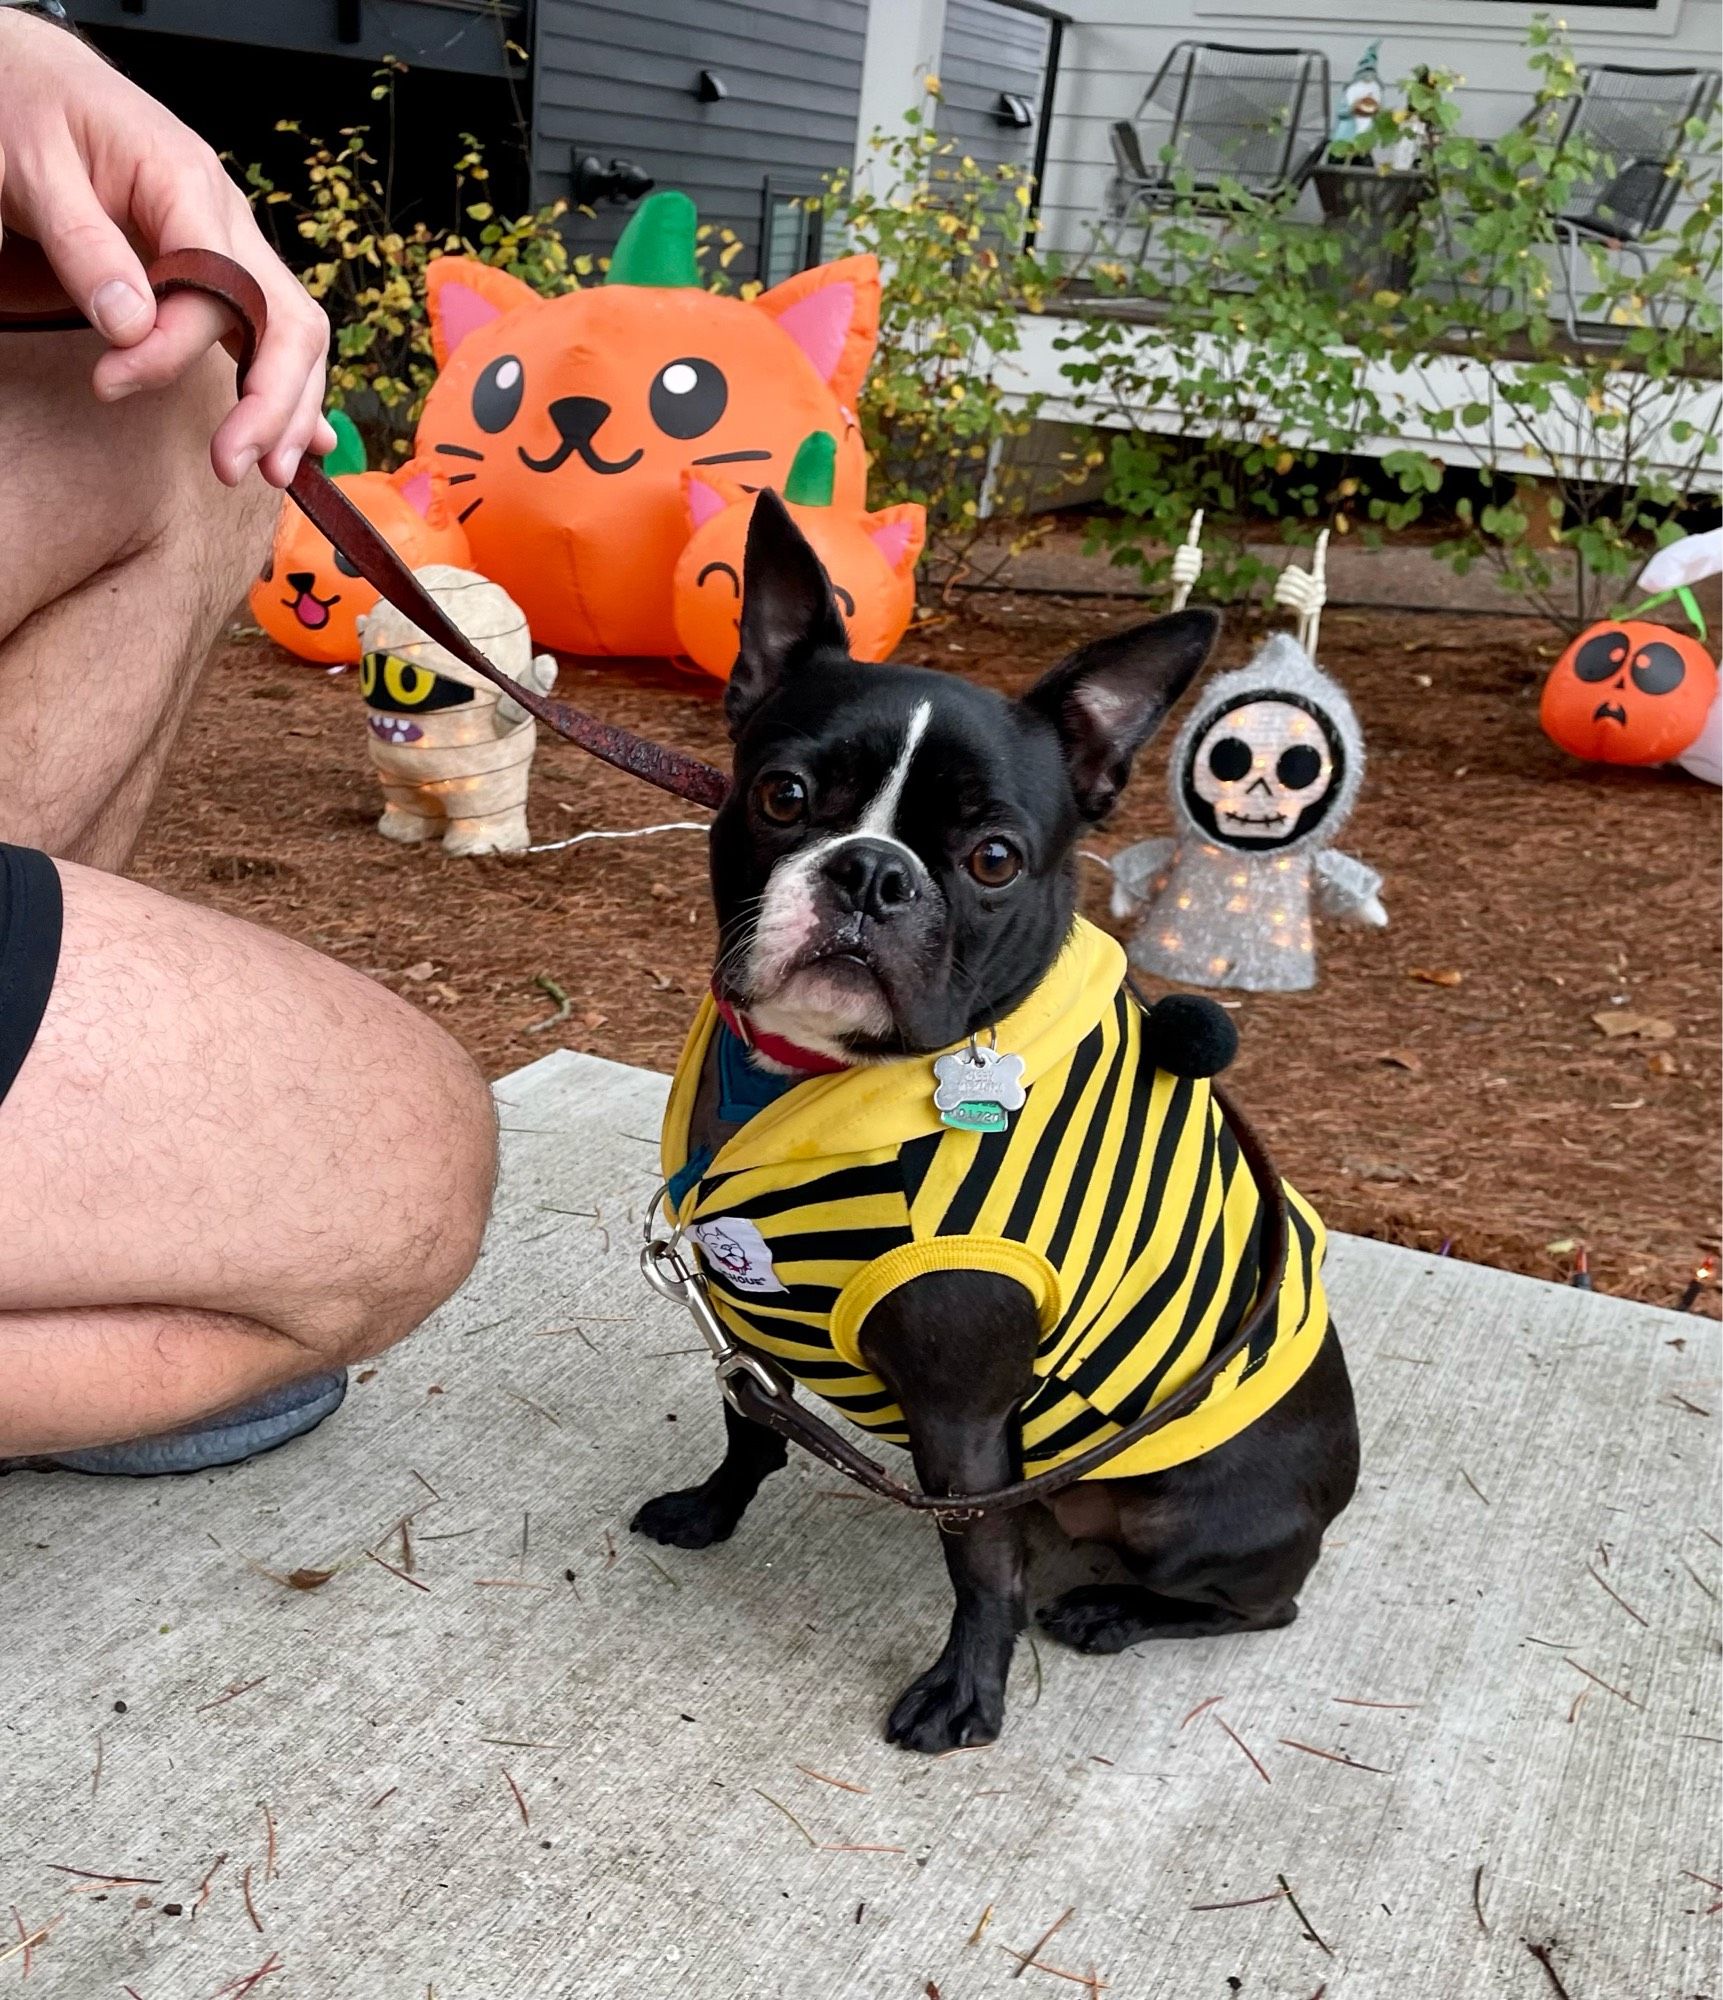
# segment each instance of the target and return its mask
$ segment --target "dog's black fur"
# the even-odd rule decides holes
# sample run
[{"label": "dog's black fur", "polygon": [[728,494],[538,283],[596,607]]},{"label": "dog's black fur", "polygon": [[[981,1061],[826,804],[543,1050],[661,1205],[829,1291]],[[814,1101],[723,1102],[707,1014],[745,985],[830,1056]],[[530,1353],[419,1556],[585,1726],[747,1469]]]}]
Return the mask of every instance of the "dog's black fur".
[{"label": "dog's black fur", "polygon": [[[1112,635],[1077,651],[1016,702],[936,672],[852,662],[823,571],[772,493],[757,501],[746,557],[740,658],[725,700],[735,747],[735,784],[712,829],[711,866],[722,948],[714,983],[758,1021],[768,1009],[856,1061],[923,1057],[1006,1015],[1044,977],[1073,921],[1075,840],[1113,804],[1140,749],[1199,670],[1219,628],[1214,613],[1193,610]],[[1071,1537],[1110,1543],[1135,1581],[1071,1590],[1040,1613],[1046,1630],[1082,1651],[1114,1652],[1141,1640],[1271,1628],[1289,1623],[1328,1524],[1351,1499],[1359,1457],[1351,1388],[1333,1330],[1296,1388],[1244,1434],[1195,1461],[1147,1477],[1080,1482],[1051,1503]],[[861,1350],[903,1409],[918,1477],[933,1493],[992,1488],[1018,1477],[1014,1411],[1030,1386],[1039,1326],[1027,1291],[994,1273],[930,1273],[894,1291],[865,1321]],[[886,1727],[891,1740],[927,1752],[991,1741],[1000,1731],[1009,1663],[1026,1608],[1024,1522],[1010,1511],[941,1537],[957,1603],[944,1652],[895,1704]],[[660,1542],[697,1549],[729,1537],[765,1477],[786,1461],[784,1441],[725,1408],[727,1454],[708,1481],[645,1504],[632,1525]],[[890,779],[920,704],[928,707],[886,838],[854,838],[851,830]],[[984,888],[966,868],[981,843],[1006,842],[1022,862],[1014,881]],[[718,1147],[728,1137],[709,1064],[694,1109],[690,1143]],[[797,893],[773,911],[773,872],[800,855]]]}]

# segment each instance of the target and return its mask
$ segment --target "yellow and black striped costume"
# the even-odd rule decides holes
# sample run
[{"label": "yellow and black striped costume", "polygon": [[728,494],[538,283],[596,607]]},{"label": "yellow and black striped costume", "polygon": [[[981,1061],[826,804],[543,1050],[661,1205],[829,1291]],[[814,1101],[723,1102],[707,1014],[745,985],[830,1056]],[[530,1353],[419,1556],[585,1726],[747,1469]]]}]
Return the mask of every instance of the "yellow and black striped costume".
[{"label": "yellow and black striped costume", "polygon": [[[704,1003],[677,1068],[663,1131],[664,1174],[684,1183],[671,1211],[680,1225],[736,1230],[770,1250],[769,1288],[741,1289],[702,1242],[702,1262],[715,1308],[727,1327],[857,1424],[895,1443],[907,1443],[901,1411],[861,1357],[858,1338],[868,1311],[896,1287],[931,1270],[986,1269],[1020,1280],[1036,1300],[1042,1328],[1034,1386],[1020,1409],[1023,1471],[1041,1472],[1111,1435],[1184,1383],[1238,1324],[1254,1298],[1261,1199],[1207,1082],[1157,1072],[1145,1048],[1143,1011],[1123,985],[1124,956],[1118,944],[1081,920],[1049,976],[998,1028],[998,1048],[1024,1057],[1027,1099],[1001,1134],[946,1129],[934,1108],[931,1060],[859,1068],[802,1081],[755,1113],[688,1186],[688,1129],[707,1049],[719,1024],[711,1000]],[[1289,1186],[1289,1254],[1278,1314],[1193,1410],[1088,1476],[1126,1478],[1197,1457],[1240,1432],[1289,1391],[1318,1351],[1327,1326],[1321,1221]]]}]

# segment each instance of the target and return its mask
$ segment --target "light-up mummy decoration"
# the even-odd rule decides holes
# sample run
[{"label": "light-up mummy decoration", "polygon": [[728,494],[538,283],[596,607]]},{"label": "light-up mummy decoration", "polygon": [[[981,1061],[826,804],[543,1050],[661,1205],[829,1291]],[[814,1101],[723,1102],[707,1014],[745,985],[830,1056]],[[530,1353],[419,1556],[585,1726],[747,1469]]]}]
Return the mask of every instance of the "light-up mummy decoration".
[{"label": "light-up mummy decoration", "polygon": [[1365,756],[1360,728],[1346,695],[1289,634],[1275,634],[1247,666],[1212,683],[1173,746],[1168,785],[1179,834],[1138,843],[1114,859],[1114,915],[1142,917],[1128,950],[1133,964],[1183,984],[1262,991],[1300,991],[1315,983],[1311,904],[1324,915],[1372,926],[1386,925],[1379,873],[1330,845],[1349,815],[1361,784]]},{"label": "light-up mummy decoration", "polygon": [[[518,850],[530,843],[525,810],[537,727],[521,706],[424,636],[404,615],[385,602],[360,621],[362,695],[366,705],[369,747],[386,799],[377,830],[390,839],[413,844],[441,837],[445,852],[468,855]],[[546,693],[555,681],[557,664],[550,655],[533,655],[525,615],[501,587],[472,572],[441,564],[417,569],[416,578],[463,633],[498,667],[529,688]]]}]

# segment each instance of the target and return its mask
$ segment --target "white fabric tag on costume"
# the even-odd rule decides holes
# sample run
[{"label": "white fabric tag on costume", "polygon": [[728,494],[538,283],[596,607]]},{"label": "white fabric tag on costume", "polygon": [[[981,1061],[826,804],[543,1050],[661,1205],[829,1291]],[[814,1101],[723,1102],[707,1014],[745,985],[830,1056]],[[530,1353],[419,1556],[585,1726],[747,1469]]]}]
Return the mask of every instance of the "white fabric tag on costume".
[{"label": "white fabric tag on costume", "polygon": [[719,1217],[691,1224],[688,1233],[694,1238],[710,1263],[736,1290],[751,1293],[782,1293],[788,1289],[777,1277],[767,1243],[755,1223],[742,1217]]}]

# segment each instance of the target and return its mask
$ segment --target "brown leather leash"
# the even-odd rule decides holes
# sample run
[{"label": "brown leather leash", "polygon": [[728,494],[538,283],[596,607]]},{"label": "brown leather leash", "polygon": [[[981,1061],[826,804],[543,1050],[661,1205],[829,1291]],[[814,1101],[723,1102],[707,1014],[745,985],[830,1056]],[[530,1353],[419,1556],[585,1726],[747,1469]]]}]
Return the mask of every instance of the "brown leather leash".
[{"label": "brown leather leash", "polygon": [[[523,686],[492,664],[440,609],[385,540],[323,472],[315,458],[305,456],[286,492],[367,582],[434,642],[499,688],[551,730],[605,762],[692,803],[716,809],[730,788],[726,775],[716,767]],[[208,295],[226,308],[236,320],[238,385],[241,389],[266,327],[268,306],[254,278],[231,258],[206,250],[181,250],[159,257],[146,274],[158,300],[186,290]],[[82,315],[7,316],[0,324],[9,331],[49,331],[88,326]]]},{"label": "brown leather leash", "polygon": [[[1053,1496],[1198,1407],[1223,1372],[1252,1344],[1278,1312],[1288,1246],[1288,1221],[1283,1184],[1259,1135],[1216,1086],[1214,1093],[1263,1201],[1257,1297],[1233,1333],[1180,1388],[1113,1435],[1046,1471],[985,1492],[933,1495],[898,1479],[831,1426],[798,1405],[788,1384],[761,1357],[736,1346],[713,1312],[697,1271],[683,1263],[673,1241],[649,1241],[641,1266],[654,1289],[689,1308],[712,1351],[722,1392],[738,1413],[782,1436],[873,1494],[936,1518],[943,1530]],[[291,498],[368,583],[438,645],[507,694],[554,732],[611,765],[692,803],[715,809],[727,795],[729,779],[716,767],[521,685],[491,663],[449,619],[381,536],[308,455],[286,490]],[[157,259],[147,274],[157,299],[192,290],[217,299],[236,319],[237,377],[241,390],[267,323],[266,299],[250,274],[227,256],[204,250],[180,250]],[[88,326],[82,315],[0,315],[0,330],[47,331]]]},{"label": "brown leather leash", "polygon": [[1252,1305],[1229,1337],[1182,1386],[1117,1432],[1052,1468],[987,1491],[930,1494],[894,1476],[841,1433],[795,1401],[792,1388],[764,1358],[737,1345],[714,1313],[698,1271],[682,1260],[674,1239],[650,1238],[641,1256],[643,1274],[657,1292],[688,1308],[712,1355],[721,1392],[738,1413],[799,1446],[867,1491],[916,1512],[933,1514],[944,1530],[1048,1498],[1103,1468],[1109,1461],[1199,1407],[1221,1375],[1265,1331],[1278,1312],[1288,1250],[1288,1220],[1284,1187],[1262,1138],[1216,1085],[1213,1096],[1237,1141],[1262,1203],[1263,1228],[1258,1254],[1258,1285]]}]

